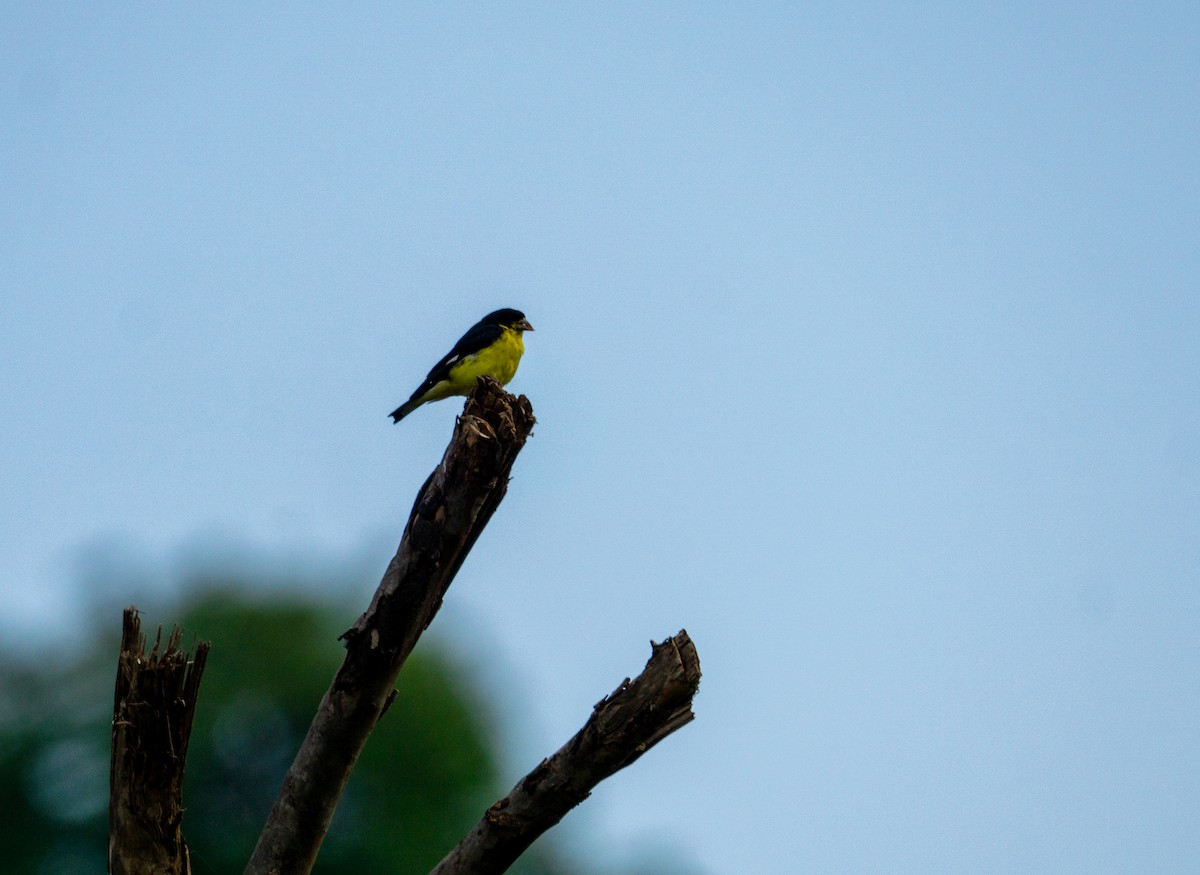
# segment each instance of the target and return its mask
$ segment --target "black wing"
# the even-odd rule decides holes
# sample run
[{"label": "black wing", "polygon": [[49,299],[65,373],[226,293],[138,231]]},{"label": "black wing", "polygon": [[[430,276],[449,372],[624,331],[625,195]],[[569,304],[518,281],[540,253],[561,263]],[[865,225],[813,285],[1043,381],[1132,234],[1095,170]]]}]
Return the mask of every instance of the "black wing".
[{"label": "black wing", "polygon": [[410,400],[415,400],[439,382],[448,378],[451,368],[462,359],[485,349],[501,337],[504,329],[500,325],[481,321],[468,330],[455,345],[430,371],[423,383],[413,393]]}]

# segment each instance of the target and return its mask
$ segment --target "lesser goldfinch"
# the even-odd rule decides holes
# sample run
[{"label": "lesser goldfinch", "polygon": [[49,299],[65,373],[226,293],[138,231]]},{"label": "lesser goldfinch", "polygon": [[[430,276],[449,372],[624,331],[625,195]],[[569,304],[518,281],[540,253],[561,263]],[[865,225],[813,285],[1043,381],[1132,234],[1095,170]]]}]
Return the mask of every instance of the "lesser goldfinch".
[{"label": "lesser goldfinch", "polygon": [[490,313],[469,329],[455,345],[452,350],[433,367],[424,381],[407,401],[390,414],[394,422],[398,422],[421,405],[455,395],[465,396],[470,394],[480,376],[491,376],[504,385],[514,377],[524,350],[522,332],[534,330],[521,311],[505,308]]}]

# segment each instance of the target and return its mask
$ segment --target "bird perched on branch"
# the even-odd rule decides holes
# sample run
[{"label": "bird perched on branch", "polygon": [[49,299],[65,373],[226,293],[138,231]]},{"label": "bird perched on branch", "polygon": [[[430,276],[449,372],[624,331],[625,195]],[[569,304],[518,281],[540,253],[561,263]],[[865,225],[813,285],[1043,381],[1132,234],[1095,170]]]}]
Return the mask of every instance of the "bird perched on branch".
[{"label": "bird perched on branch", "polygon": [[465,396],[470,394],[480,376],[491,376],[503,385],[508,383],[515,374],[524,351],[523,332],[534,330],[523,313],[514,309],[505,308],[490,313],[469,329],[455,345],[452,350],[433,367],[424,381],[407,401],[390,414],[394,422],[398,422],[421,405],[455,395]]}]

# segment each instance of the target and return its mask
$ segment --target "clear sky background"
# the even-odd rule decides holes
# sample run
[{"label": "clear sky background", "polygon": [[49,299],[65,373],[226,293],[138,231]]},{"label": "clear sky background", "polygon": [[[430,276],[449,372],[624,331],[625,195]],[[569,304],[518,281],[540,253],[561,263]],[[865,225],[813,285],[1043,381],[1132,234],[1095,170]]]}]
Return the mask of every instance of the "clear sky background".
[{"label": "clear sky background", "polygon": [[309,569],[357,567],[363,605],[387,562],[416,489],[442,454],[459,402],[427,406],[396,427],[386,417],[466,328],[494,306],[521,307],[537,328],[512,389],[529,395],[540,420],[503,505],[452,589],[438,629],[499,666],[493,688],[511,714],[513,780],[577,730],[594,702],[645,663],[648,642],[687,627],[705,668],[695,722],[603,787],[568,821],[586,847],[679,857],[709,873],[1193,872],[1200,859],[1200,4],[1173,4],[203,4],[199,6],[8,3],[0,14],[0,465],[2,630],[60,645],[88,620],[76,599],[99,563],[129,583],[114,599],[152,605],[177,565],[240,553]]}]

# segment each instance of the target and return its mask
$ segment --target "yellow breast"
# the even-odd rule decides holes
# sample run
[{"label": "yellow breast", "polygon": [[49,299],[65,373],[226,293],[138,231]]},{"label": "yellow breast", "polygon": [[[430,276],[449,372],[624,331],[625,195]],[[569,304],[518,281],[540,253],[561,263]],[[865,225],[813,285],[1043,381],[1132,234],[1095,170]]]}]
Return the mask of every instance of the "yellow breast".
[{"label": "yellow breast", "polygon": [[493,377],[503,385],[511,381],[517,370],[524,348],[521,332],[505,328],[501,337],[489,347],[465,358],[450,369],[450,380],[451,388],[447,394],[469,394],[473,389],[478,377],[485,375]]}]

